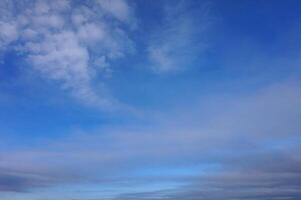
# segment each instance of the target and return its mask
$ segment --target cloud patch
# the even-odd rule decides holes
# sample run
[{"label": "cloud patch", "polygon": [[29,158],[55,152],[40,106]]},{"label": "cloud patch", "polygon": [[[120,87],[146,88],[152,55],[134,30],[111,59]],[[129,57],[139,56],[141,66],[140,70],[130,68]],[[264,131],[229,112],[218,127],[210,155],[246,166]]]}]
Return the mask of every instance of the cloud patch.
[{"label": "cloud patch", "polygon": [[[209,12],[210,8],[209,4],[203,3],[202,4],[194,2],[194,3],[182,1],[175,1],[173,5],[167,4],[163,10],[163,17],[162,23],[159,23],[150,40],[149,39],[148,56],[153,70],[158,73],[167,73],[184,70],[190,67],[191,63],[199,56],[203,55],[208,47],[206,35],[212,22]],[[201,18],[197,15],[198,21],[195,20],[196,13],[201,14]]]},{"label": "cloud patch", "polygon": [[97,74],[103,74],[109,71],[111,61],[121,58],[132,51],[133,45],[126,32],[124,25],[129,26],[133,23],[132,12],[126,1],[121,0],[113,1],[87,1],[83,3],[65,0],[44,1],[36,0],[23,0],[21,1],[2,1],[0,5],[2,11],[6,11],[0,15],[0,49],[5,52],[6,50],[11,49],[23,55],[35,71],[37,71],[44,78],[58,82],[62,88],[68,91],[74,96],[83,102],[101,107],[110,103],[105,96],[100,94],[93,89],[91,82]]}]

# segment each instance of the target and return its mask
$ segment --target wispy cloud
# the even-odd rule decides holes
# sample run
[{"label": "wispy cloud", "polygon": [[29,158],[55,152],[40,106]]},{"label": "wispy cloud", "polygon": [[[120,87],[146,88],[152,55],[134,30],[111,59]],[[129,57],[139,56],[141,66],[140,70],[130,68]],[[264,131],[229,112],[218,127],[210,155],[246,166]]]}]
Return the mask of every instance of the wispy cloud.
[{"label": "wispy cloud", "polygon": [[[149,44],[148,50],[148,54],[153,70],[160,73],[163,72],[171,72],[184,70],[188,68],[198,56],[202,56],[204,52],[207,49],[206,36],[212,21],[210,14],[210,5],[207,3],[194,3],[182,1],[177,1],[170,4],[165,5],[163,12],[164,19],[163,17],[162,23],[158,23]],[[196,13],[201,14],[201,19],[198,14],[198,20],[195,19]]]}]

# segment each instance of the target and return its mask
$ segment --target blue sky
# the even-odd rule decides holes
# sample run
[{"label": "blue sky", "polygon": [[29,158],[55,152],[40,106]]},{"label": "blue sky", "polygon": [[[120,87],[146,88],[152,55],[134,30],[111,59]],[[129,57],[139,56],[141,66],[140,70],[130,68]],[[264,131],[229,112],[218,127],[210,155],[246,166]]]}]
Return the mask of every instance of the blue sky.
[{"label": "blue sky", "polygon": [[301,2],[296,0],[281,1],[215,0],[200,1],[188,0],[137,1],[133,0],[1,0],[0,8],[0,200],[139,200],[143,199],[172,200],[232,200],[301,199],[300,121],[301,117]]}]

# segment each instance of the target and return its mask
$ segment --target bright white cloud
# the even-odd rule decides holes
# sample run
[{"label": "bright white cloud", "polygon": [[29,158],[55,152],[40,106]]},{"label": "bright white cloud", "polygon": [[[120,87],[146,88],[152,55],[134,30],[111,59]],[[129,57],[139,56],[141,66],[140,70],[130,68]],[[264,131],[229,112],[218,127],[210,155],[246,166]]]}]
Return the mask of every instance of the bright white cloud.
[{"label": "bright white cloud", "polygon": [[0,47],[5,50],[10,48],[23,53],[34,70],[40,73],[44,78],[57,81],[61,85],[62,89],[66,89],[79,99],[86,103],[101,106],[107,103],[106,97],[97,93],[91,86],[91,82],[95,73],[104,72],[101,69],[109,67],[112,60],[122,57],[127,54],[132,47],[132,43],[126,33],[121,27],[122,23],[130,24],[131,11],[126,1],[122,0],[114,1],[87,1],[84,5],[74,1],[62,0],[42,1],[38,0],[24,1],[5,1],[0,4],[1,10],[5,11],[0,18]]}]

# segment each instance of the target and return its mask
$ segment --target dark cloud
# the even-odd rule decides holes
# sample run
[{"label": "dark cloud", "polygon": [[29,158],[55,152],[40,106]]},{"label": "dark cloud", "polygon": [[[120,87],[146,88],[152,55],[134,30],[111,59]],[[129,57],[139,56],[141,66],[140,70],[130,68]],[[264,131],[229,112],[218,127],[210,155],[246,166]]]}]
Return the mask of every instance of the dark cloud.
[{"label": "dark cloud", "polygon": [[[142,199],[173,200],[217,200],[221,199],[228,200],[258,200],[291,199],[296,200],[301,198],[301,161],[300,157],[294,161],[292,157],[300,155],[300,151],[298,150],[291,155],[271,154],[260,155],[257,159],[245,157],[242,157],[240,162],[233,161],[227,168],[213,174],[196,177],[186,177],[186,179],[190,180],[185,186],[172,190],[157,191],[141,193],[133,193],[121,195],[115,199],[130,200]],[[243,163],[245,162],[250,164],[248,166]]]},{"label": "dark cloud", "polygon": [[40,175],[32,174],[24,172],[18,172],[2,168],[0,170],[0,192],[2,191],[21,192],[25,192],[32,189],[32,188],[49,186],[49,185],[51,181],[46,179]]}]

